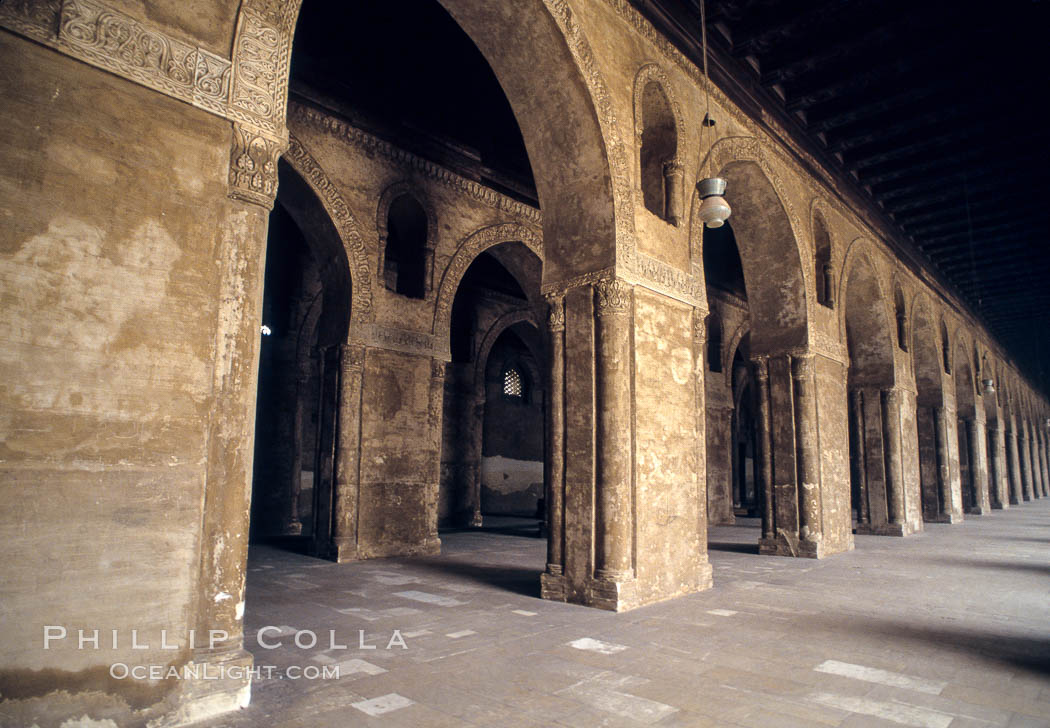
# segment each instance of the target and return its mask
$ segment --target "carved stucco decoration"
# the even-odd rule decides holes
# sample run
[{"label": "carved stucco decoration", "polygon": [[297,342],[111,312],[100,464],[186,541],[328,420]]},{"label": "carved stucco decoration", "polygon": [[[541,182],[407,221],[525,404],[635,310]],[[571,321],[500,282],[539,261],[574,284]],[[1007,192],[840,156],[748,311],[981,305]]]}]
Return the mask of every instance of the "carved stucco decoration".
[{"label": "carved stucco decoration", "polygon": [[360,228],[348,205],[325,172],[296,137],[291,136],[285,158],[295,171],[300,174],[317,196],[333,223],[340,236],[350,264],[352,292],[351,322],[371,322],[374,318],[372,284],[373,276]]},{"label": "carved stucco decoration", "polygon": [[631,306],[633,286],[620,279],[614,278],[604,278],[594,283],[595,299],[595,312],[598,317],[610,315],[620,315],[628,313]]},{"label": "carved stucco decoration", "polygon": [[283,136],[292,32],[300,0],[262,3],[274,7],[262,13],[253,9],[259,2],[246,2],[238,17],[233,59],[231,60],[184,41],[95,0],[0,0],[0,25],[75,58],[229,120],[252,125],[279,138]]},{"label": "carved stucco decoration", "polygon": [[284,146],[283,142],[247,125],[234,123],[229,175],[229,195],[233,198],[260,205],[271,210],[278,189],[277,163]]},{"label": "carved stucco decoration", "polygon": [[447,342],[450,331],[450,323],[452,303],[460,282],[468,267],[479,254],[492,247],[506,242],[521,242],[543,261],[543,248],[541,235],[535,229],[519,223],[509,222],[485,227],[474,232],[463,240],[443,273],[435,305],[435,315],[432,330],[434,336]]}]

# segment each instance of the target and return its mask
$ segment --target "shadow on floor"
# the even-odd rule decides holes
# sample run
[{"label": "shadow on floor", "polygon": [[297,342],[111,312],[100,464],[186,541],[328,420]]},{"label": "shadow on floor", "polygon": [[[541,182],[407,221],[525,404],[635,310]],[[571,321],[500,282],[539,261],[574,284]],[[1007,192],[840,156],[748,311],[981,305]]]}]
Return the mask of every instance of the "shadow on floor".
[{"label": "shadow on floor", "polygon": [[536,598],[540,598],[540,580],[541,570],[510,565],[467,563],[447,556],[415,560],[412,563],[413,569],[429,571],[439,578],[455,579],[478,583],[524,596]]},{"label": "shadow on floor", "polygon": [[747,543],[725,542],[709,541],[707,546],[709,551],[722,551],[758,555],[759,553],[759,547],[757,543]]},{"label": "shadow on floor", "polygon": [[867,620],[862,627],[855,616],[847,623],[836,623],[835,618],[823,619],[823,628],[832,631],[844,630],[854,634],[859,633],[884,636],[887,640],[906,641],[923,644],[924,649],[929,646],[962,654],[964,653],[1041,675],[1050,675],[1050,638],[1034,635],[1021,637],[1016,635],[995,633],[988,630],[969,630],[917,625],[895,620]]}]

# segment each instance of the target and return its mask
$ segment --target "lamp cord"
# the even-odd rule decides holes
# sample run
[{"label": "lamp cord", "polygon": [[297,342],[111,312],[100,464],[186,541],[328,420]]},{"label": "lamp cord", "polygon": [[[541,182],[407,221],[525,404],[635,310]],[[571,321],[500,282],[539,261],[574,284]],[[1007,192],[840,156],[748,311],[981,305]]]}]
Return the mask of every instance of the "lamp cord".
[{"label": "lamp cord", "polygon": [[[702,64],[704,80],[705,114],[701,122],[700,139],[701,151],[703,147],[704,133],[710,119],[710,96],[709,87],[710,81],[708,73],[708,59],[706,33],[706,19],[705,4],[704,0],[699,0],[700,14],[700,26],[702,46]],[[705,156],[704,165],[704,172],[709,164],[709,159]]]}]

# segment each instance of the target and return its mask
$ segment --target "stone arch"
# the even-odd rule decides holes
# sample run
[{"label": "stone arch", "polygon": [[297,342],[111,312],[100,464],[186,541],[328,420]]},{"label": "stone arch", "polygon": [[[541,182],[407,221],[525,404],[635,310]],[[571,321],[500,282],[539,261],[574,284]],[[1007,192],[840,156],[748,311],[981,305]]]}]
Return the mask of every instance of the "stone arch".
[{"label": "stone arch", "polygon": [[896,378],[894,360],[895,341],[893,319],[885,283],[880,277],[873,256],[873,246],[864,239],[857,239],[849,248],[843,270],[840,299],[843,303],[841,316],[842,340],[846,342],[850,365],[850,377],[856,384],[884,387],[892,386]]},{"label": "stone arch", "polygon": [[974,368],[969,355],[970,343],[966,339],[960,326],[956,333],[954,349],[954,360],[955,364],[953,377],[956,391],[956,407],[957,415],[961,418],[975,416],[978,403]]},{"label": "stone arch", "polygon": [[751,332],[751,326],[749,321],[744,321],[739,325],[727,339],[723,356],[723,371],[726,377],[726,382],[727,386],[731,387],[733,382],[732,377],[733,361],[736,353],[744,339]]},{"label": "stone arch", "polygon": [[[507,330],[519,323],[527,323],[538,329],[534,313],[531,309],[517,309],[503,314],[490,326],[481,343],[475,360],[474,383],[476,389],[484,386],[485,371],[492,348],[501,335]],[[538,363],[542,360],[542,352],[532,351],[528,341],[524,341]],[[534,377],[533,381],[534,385],[539,381],[540,371],[530,371],[530,376]]]},{"label": "stone arch", "polygon": [[296,137],[290,136],[288,150],[283,158],[312,190],[329,216],[338,233],[349,261],[351,281],[351,322],[371,322],[374,318],[372,283],[372,273],[360,228],[348,205],[321,167]]},{"label": "stone arch", "polygon": [[[757,141],[746,138],[728,138],[715,143],[710,155],[712,168],[728,181],[734,212],[731,221],[742,263],[752,324],[751,352],[755,355],[805,349],[808,345],[808,275],[802,264],[800,221],[785,193],[783,184],[759,153]],[[692,232],[703,235],[697,214],[700,199],[694,192]]]},{"label": "stone arch", "polygon": [[[566,0],[522,0],[514,4],[478,3],[467,0],[438,0],[485,57],[504,91],[519,124],[533,170],[548,239],[556,242],[548,251],[544,275],[558,281],[613,266],[618,248],[629,258],[634,248],[634,208],[626,146],[622,139],[607,84],[597,66],[591,46]],[[245,0],[239,13],[234,41],[235,53],[243,45],[256,49],[260,56],[255,76],[267,79],[265,88],[247,88],[272,112],[266,129],[283,136],[292,38],[303,0]],[[260,48],[253,37],[261,32],[269,43]],[[249,113],[245,120],[258,122],[259,113]]]},{"label": "stone arch", "polygon": [[[647,63],[636,74],[633,91],[635,146],[635,191],[640,196],[639,203],[675,226],[681,223],[682,148],[685,129],[684,118],[672,85],[663,69],[657,63]],[[672,128],[663,130],[666,139],[658,140],[668,147],[664,152],[663,169],[657,170],[663,177],[662,211],[652,210],[652,201],[648,199],[646,179],[647,173],[644,155],[646,145],[653,145],[654,140],[646,137],[654,132],[652,115],[661,106],[666,106],[665,112],[669,118],[662,120],[665,125],[669,124]]]},{"label": "stone arch", "polygon": [[389,233],[388,226],[391,205],[402,196],[410,196],[424,211],[427,222],[427,231],[424,254],[424,271],[423,276],[424,298],[429,298],[433,290],[433,276],[434,254],[436,247],[438,223],[436,210],[430,198],[421,187],[407,180],[401,180],[390,185],[382,192],[377,204],[376,227],[378,238],[378,264],[376,270],[382,288],[386,259],[386,250]]},{"label": "stone arch", "polygon": [[918,403],[922,406],[938,407],[943,405],[943,356],[940,349],[936,315],[928,296],[920,292],[913,297],[910,309],[912,325],[910,335],[912,358],[917,390]]},{"label": "stone arch", "polygon": [[488,249],[504,243],[519,242],[524,245],[542,261],[544,261],[544,249],[541,235],[531,228],[522,224],[511,222],[498,224],[482,228],[469,235],[460,245],[443,273],[437,296],[432,334],[441,341],[447,341],[450,334],[450,323],[452,304],[461,279],[472,262],[478,255]]},{"label": "stone arch", "polygon": [[486,58],[501,85],[517,118],[533,169],[548,243],[545,253],[544,279],[558,281],[614,265],[616,252],[610,242],[633,253],[634,209],[626,147],[621,137],[609,89],[598,67],[589,43],[566,0],[524,0],[512,4],[478,3],[471,0],[439,0]]}]

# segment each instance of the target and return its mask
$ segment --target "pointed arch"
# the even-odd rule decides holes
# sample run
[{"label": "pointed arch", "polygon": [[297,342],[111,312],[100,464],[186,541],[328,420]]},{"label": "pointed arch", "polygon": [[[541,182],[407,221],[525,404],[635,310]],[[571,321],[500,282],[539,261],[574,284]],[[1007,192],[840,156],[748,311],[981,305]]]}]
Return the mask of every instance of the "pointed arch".
[{"label": "pointed arch", "polygon": [[[712,168],[725,178],[732,192],[734,209],[732,224],[742,264],[752,324],[751,346],[753,355],[804,349],[808,346],[809,331],[807,282],[810,277],[802,265],[800,221],[786,196],[783,184],[761,157],[757,141],[744,138],[729,138],[718,141],[711,151]],[[699,198],[694,194],[691,231],[702,236],[703,232],[697,213]]]},{"label": "pointed arch", "polygon": [[895,337],[892,311],[886,285],[879,276],[872,245],[864,239],[857,239],[847,252],[839,297],[842,302],[840,318],[842,330],[842,340],[846,342],[850,365],[850,378],[855,384],[885,387],[892,386],[896,378],[894,362]]},{"label": "pointed arch", "polygon": [[485,250],[504,243],[518,242],[524,245],[542,261],[544,261],[544,250],[541,236],[537,231],[525,225],[511,222],[484,227],[467,236],[459,246],[455,254],[444,271],[438,291],[432,332],[438,341],[449,342],[452,303],[461,279],[475,258]]},{"label": "pointed arch", "polygon": [[351,285],[351,320],[357,322],[368,322],[374,319],[372,284],[372,271],[368,261],[364,242],[359,226],[348,205],[321,167],[294,135],[289,136],[289,148],[283,158],[288,164],[311,189],[327,213],[339,236],[349,262]]}]

